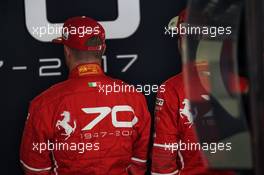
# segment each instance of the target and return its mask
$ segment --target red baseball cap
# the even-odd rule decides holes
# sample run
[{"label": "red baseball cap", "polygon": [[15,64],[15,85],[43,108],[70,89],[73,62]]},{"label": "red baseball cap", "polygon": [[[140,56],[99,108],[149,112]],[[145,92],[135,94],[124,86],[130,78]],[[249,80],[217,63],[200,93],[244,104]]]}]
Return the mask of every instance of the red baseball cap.
[{"label": "red baseball cap", "polygon": [[[103,27],[95,20],[91,18],[83,16],[81,17],[73,17],[66,20],[63,26],[62,32],[62,36],[52,40],[52,42],[66,45],[71,48],[73,48],[84,51],[99,51],[105,49],[106,45],[105,44],[105,31]],[[87,42],[89,42],[89,39],[96,36],[101,39],[102,43],[101,45],[95,46],[87,46]]]}]

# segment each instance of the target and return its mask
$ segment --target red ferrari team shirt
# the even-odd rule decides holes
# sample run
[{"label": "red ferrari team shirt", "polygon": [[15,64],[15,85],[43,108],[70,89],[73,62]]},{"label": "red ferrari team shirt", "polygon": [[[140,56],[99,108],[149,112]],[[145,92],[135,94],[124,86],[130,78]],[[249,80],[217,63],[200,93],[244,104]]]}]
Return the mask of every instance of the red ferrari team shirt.
[{"label": "red ferrari team shirt", "polygon": [[135,92],[128,92],[120,91],[121,88],[113,90],[113,87],[126,84],[119,80],[113,79],[105,75],[99,65],[95,64],[81,64],[74,69],[70,74],[69,79],[50,88],[37,97],[31,102],[27,120],[25,126],[21,145],[20,160],[24,168],[27,175],[123,175],[143,175],[146,170],[146,166],[150,128],[150,115],[147,108],[145,98],[142,94]]},{"label": "red ferrari team shirt", "polygon": [[[152,152],[152,175],[204,175],[229,174],[229,172],[209,171],[207,168],[207,163],[203,155],[202,150],[196,149],[188,149],[188,145],[198,143],[198,138],[194,126],[194,119],[198,116],[198,112],[207,113],[210,108],[204,107],[204,111],[199,111],[190,107],[190,99],[186,98],[185,89],[183,83],[183,74],[181,73],[167,80],[163,85],[165,88],[158,93],[156,101],[155,116],[155,127],[154,142]],[[199,79],[196,79],[197,84],[196,89],[195,100],[205,103],[209,100],[209,96],[203,87],[199,83]]]}]

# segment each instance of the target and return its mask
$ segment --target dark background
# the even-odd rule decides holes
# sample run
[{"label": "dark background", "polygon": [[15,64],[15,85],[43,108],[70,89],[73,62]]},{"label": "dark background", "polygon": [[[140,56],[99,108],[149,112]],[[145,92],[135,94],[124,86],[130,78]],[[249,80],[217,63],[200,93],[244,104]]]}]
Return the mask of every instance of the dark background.
[{"label": "dark background", "polygon": [[[35,96],[52,85],[67,78],[67,69],[64,64],[63,47],[59,45],[41,42],[33,38],[29,33],[26,27],[25,20],[25,13],[24,0],[19,1],[15,0],[0,0],[0,61],[4,62],[0,69],[1,86],[0,97],[1,113],[0,117],[1,131],[1,174],[16,175],[22,174],[19,161],[19,148],[23,129],[29,103]],[[172,17],[176,16],[180,10],[185,6],[185,2],[172,0],[160,1],[142,1],[140,3],[141,18],[140,25],[136,32],[128,38],[107,40],[107,50],[105,55],[107,56],[108,70],[107,74],[113,77],[121,79],[132,84],[160,84],[174,74],[180,72],[181,64],[177,49],[176,40],[164,35],[164,28]],[[47,8],[47,17],[50,22],[54,23],[62,22],[69,17],[83,15],[89,16],[100,21],[107,21],[116,19],[118,15],[117,8],[118,5],[117,0],[103,0],[91,1],[77,0],[73,1],[61,0],[46,0]],[[43,77],[39,77],[39,68],[44,65],[49,65],[49,63],[40,63],[39,60],[45,58],[59,58],[63,65],[55,71],[63,72],[61,76]],[[138,59],[127,72],[123,73],[121,71],[123,67],[127,64],[129,60],[117,60],[115,56],[123,54],[138,54]],[[150,94],[147,98],[150,111],[153,115],[153,110],[155,94]],[[12,70],[12,66],[27,66],[27,70]]]}]

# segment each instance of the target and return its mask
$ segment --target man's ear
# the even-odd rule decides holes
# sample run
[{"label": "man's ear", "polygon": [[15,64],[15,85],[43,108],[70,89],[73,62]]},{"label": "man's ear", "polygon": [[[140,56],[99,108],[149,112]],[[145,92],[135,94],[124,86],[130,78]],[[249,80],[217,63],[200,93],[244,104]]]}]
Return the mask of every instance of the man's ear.
[{"label": "man's ear", "polygon": [[64,45],[64,52],[66,64],[70,69],[70,67],[72,64],[72,57],[70,48],[68,46]]},{"label": "man's ear", "polygon": [[106,50],[106,44],[102,53],[102,55],[104,55]]},{"label": "man's ear", "polygon": [[68,46],[64,45],[64,51],[65,57],[68,57],[66,58],[70,57],[70,50]]}]

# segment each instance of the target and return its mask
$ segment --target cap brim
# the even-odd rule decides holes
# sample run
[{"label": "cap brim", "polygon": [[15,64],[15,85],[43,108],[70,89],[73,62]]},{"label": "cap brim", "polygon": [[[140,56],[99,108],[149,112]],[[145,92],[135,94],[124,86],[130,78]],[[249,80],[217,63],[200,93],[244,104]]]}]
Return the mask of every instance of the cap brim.
[{"label": "cap brim", "polygon": [[55,43],[59,44],[63,44],[63,40],[62,37],[60,37],[53,39],[52,42]]}]

